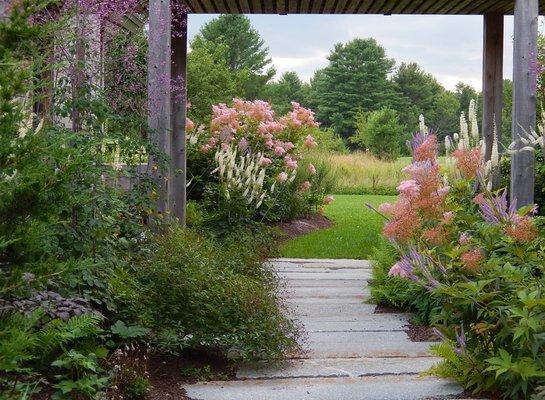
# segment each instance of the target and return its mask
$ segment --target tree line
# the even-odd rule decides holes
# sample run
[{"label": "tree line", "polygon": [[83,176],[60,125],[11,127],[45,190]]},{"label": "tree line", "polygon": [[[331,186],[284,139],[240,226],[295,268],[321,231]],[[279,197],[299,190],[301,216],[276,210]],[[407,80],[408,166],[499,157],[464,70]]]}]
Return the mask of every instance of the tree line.
[{"label": "tree line", "polygon": [[[205,24],[190,43],[191,51],[188,58],[188,96],[191,103],[189,114],[194,120],[205,122],[209,118],[211,105],[222,102],[229,102],[234,96],[250,100],[259,99],[270,101],[276,112],[283,114],[291,107],[290,102],[295,101],[314,110],[323,127],[329,129],[355,147],[369,147],[365,137],[366,121],[385,123],[393,127],[395,147],[401,148],[408,136],[417,129],[419,114],[426,116],[426,124],[441,138],[458,130],[460,113],[468,108],[471,99],[480,100],[481,95],[472,87],[462,82],[458,83],[453,91],[445,89],[432,74],[425,72],[417,63],[402,63],[397,66],[394,59],[387,57],[385,48],[372,38],[358,38],[343,44],[336,44],[328,57],[328,66],[316,71],[309,83],[303,82],[296,72],[286,72],[277,80],[273,80],[276,73],[265,42],[244,15],[222,15]],[[512,86],[510,81],[506,81],[504,87],[505,107],[502,125],[505,131],[510,131],[511,117],[510,109]],[[480,116],[481,101],[477,101]]]}]

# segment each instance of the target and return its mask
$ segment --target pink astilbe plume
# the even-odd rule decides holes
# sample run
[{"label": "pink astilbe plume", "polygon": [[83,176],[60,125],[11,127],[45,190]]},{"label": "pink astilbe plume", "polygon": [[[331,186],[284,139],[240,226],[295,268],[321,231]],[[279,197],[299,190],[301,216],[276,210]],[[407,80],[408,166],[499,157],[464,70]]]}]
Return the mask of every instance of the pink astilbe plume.
[{"label": "pink astilbe plume", "polygon": [[465,149],[467,148],[458,149],[453,152],[453,155],[456,161],[456,165],[457,169],[461,172],[464,178],[468,179],[472,179],[476,177],[480,170],[483,166],[483,157],[481,147],[477,147]]},{"label": "pink astilbe plume", "polygon": [[438,153],[438,146],[437,137],[432,134],[428,134],[418,147],[416,147],[413,152],[413,161],[435,161]]},{"label": "pink astilbe plume", "polygon": [[[399,200],[393,205],[387,204],[379,207],[379,211],[390,218],[384,227],[383,234],[391,240],[401,243],[416,238],[426,222],[444,223],[444,204],[449,188],[443,184],[437,159],[437,153],[438,149],[436,136],[432,134],[418,133],[413,136],[410,145],[413,151],[413,162],[403,170],[412,178],[400,183],[397,189],[399,193]],[[438,230],[429,230],[427,234],[429,240],[435,243],[440,243],[439,237],[442,232]]]},{"label": "pink astilbe plume", "polygon": [[461,254],[460,259],[464,267],[469,270],[474,271],[480,268],[481,265],[484,260],[484,256],[482,250],[478,248],[476,248]]}]

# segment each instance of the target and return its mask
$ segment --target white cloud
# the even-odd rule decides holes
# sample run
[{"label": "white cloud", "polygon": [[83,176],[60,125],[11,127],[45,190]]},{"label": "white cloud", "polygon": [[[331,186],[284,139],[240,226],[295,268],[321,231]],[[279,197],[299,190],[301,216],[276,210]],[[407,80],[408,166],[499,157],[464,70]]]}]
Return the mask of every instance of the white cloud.
[{"label": "white cloud", "polygon": [[328,53],[320,50],[316,50],[314,55],[303,57],[284,57],[272,56],[272,60],[277,72],[277,79],[285,72],[292,71],[296,71],[302,80],[308,82],[313,76],[315,71],[326,66]]}]

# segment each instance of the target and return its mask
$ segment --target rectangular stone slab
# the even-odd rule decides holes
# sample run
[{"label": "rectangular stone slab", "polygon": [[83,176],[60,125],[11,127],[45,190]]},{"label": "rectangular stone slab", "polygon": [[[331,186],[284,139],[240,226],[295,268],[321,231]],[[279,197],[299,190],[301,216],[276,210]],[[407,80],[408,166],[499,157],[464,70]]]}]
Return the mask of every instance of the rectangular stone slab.
[{"label": "rectangular stone slab", "polygon": [[367,280],[351,280],[331,279],[332,277],[329,279],[312,279],[305,277],[304,279],[290,280],[285,282],[284,286],[288,288],[293,287],[335,287],[339,288],[346,287],[363,287],[367,285]]},{"label": "rectangular stone slab", "polygon": [[291,360],[273,367],[268,366],[264,366],[260,368],[242,368],[237,373],[237,379],[292,378],[335,377],[355,377],[392,374],[417,374],[426,371],[434,365],[438,363],[441,359],[433,357],[422,357],[418,358],[364,358],[338,359],[317,359]]},{"label": "rectangular stone slab", "polygon": [[409,340],[405,332],[393,331],[382,331],[378,332],[369,331],[365,332],[308,332],[303,342],[304,349],[308,353],[302,354],[300,358],[354,358],[377,357],[420,357],[429,356],[429,347],[432,343],[424,342],[413,342]]},{"label": "rectangular stone slab", "polygon": [[304,272],[278,272],[277,276],[284,279],[295,280],[354,280],[361,281],[362,283],[371,278],[371,273],[365,272],[363,273],[350,271],[348,272],[341,271],[337,272],[329,272],[325,271],[323,272],[308,273]]},{"label": "rectangular stone slab", "polygon": [[271,259],[270,262],[273,265],[278,265],[282,266],[284,265],[295,264],[300,266],[304,268],[307,267],[321,267],[330,268],[334,267],[351,268],[359,269],[361,268],[368,269],[372,268],[372,263],[367,260],[358,260],[336,259],[297,259],[284,258],[280,259]]},{"label": "rectangular stone slab", "polygon": [[363,318],[362,317],[349,319],[350,318],[336,318],[333,320],[329,320],[321,318],[311,317],[307,319],[302,318],[298,320],[303,326],[306,332],[331,332],[354,331],[404,331],[408,321],[407,316],[396,314],[384,314],[376,317],[370,316]]},{"label": "rectangular stone slab", "polygon": [[361,302],[353,303],[333,303],[329,304],[323,303],[310,303],[306,304],[296,303],[286,300],[286,305],[299,316],[326,316],[335,315],[358,316],[365,316],[373,313],[376,307],[375,305],[365,304]]},{"label": "rectangular stone slab", "polygon": [[430,397],[451,396],[459,395],[463,392],[462,388],[450,381],[427,377],[423,378],[413,375],[384,375],[386,376],[325,378],[275,379],[249,380],[226,382],[214,382],[191,385],[186,388],[189,397],[201,400],[419,400]]},{"label": "rectangular stone slab", "polygon": [[297,298],[301,297],[308,298],[337,298],[356,297],[361,298],[368,297],[370,291],[366,288],[358,286],[351,286],[347,287],[292,287],[289,289],[284,289],[281,293],[284,298]]}]

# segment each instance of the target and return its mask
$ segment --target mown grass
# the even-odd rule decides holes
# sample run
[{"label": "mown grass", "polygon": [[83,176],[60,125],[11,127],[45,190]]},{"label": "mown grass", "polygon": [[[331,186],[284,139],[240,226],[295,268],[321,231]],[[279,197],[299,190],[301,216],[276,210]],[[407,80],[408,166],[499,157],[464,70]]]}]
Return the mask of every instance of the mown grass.
[{"label": "mown grass", "polygon": [[377,206],[382,203],[395,201],[395,196],[369,195],[342,195],[335,195],[335,201],[330,205],[326,207],[325,215],[334,221],[334,227],[314,232],[287,242],[281,248],[280,252],[282,257],[302,258],[367,259],[379,241],[377,240],[384,223],[383,218],[365,206],[365,202]]}]

